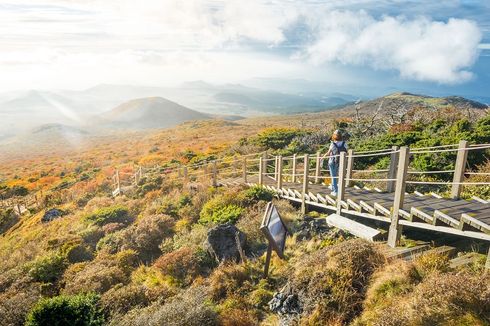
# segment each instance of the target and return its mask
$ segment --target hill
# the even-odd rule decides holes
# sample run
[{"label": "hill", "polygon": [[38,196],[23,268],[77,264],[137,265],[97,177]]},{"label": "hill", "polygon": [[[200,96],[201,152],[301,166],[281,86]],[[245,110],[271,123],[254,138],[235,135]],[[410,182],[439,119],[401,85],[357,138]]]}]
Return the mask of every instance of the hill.
[{"label": "hill", "polygon": [[150,97],[131,100],[120,105],[108,112],[102,115],[103,123],[110,126],[115,127],[134,129],[147,129],[166,128],[177,125],[183,122],[194,120],[201,120],[211,118],[207,115],[190,109],[161,97]]},{"label": "hill", "polygon": [[[359,106],[362,111],[376,111],[381,105],[381,112],[386,113],[395,109],[402,109],[407,112],[416,109],[436,110],[452,108],[461,111],[479,112],[484,113],[489,107],[485,104],[458,96],[438,97],[434,97],[409,93],[405,92],[400,93],[395,93],[371,100],[358,103]],[[354,105],[345,107],[348,109],[353,109]]]}]

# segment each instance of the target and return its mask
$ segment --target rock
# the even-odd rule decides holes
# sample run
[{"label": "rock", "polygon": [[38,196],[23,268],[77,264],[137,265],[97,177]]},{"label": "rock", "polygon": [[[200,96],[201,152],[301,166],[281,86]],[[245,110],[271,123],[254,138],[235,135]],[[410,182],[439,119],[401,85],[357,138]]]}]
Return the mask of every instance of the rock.
[{"label": "rock", "polygon": [[328,232],[329,232],[330,228],[327,224],[325,218],[315,218],[308,216],[304,216],[303,220],[299,223],[298,229],[296,233],[297,235],[297,239],[301,240],[305,240],[310,239],[314,236],[318,236],[323,239]]},{"label": "rock", "polygon": [[47,211],[45,213],[41,219],[41,222],[49,222],[55,219],[59,218],[63,215],[63,211],[54,208]]},{"label": "rock", "polygon": [[280,318],[280,325],[284,326],[289,325],[293,325],[299,316],[303,312],[297,295],[292,291],[291,287],[288,283],[280,292],[275,293],[273,297],[269,303],[269,307],[271,311],[279,314]]},{"label": "rock", "polygon": [[214,227],[208,231],[206,243],[206,247],[212,256],[214,256],[217,261],[221,262],[229,260],[238,261],[240,260],[240,254],[237,246],[236,235],[238,232],[238,237],[241,248],[244,248],[246,241],[246,235],[233,225],[228,223]]}]

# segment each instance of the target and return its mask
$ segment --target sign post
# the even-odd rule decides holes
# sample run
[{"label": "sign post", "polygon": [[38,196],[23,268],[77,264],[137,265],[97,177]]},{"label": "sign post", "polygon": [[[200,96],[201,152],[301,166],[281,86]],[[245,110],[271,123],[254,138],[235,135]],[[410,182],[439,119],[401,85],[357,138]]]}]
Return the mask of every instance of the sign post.
[{"label": "sign post", "polygon": [[284,259],[284,250],[285,246],[286,238],[288,231],[276,207],[270,201],[267,205],[260,229],[264,234],[268,240],[268,246],[264,270],[264,278],[267,278],[269,270],[272,251],[274,250],[281,259]]}]

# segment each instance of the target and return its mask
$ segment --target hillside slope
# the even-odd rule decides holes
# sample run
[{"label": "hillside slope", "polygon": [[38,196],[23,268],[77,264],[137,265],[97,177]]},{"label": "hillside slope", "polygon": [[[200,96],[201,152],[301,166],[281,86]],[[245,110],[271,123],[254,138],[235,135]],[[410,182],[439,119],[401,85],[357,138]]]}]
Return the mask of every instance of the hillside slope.
[{"label": "hillside slope", "polygon": [[[391,94],[371,100],[362,102],[358,104],[362,111],[376,111],[381,106],[381,112],[384,112],[395,109],[402,109],[406,111],[417,109],[437,110],[444,109],[453,108],[459,111],[484,112],[488,107],[488,106],[479,102],[467,99],[459,96],[434,97],[403,92],[401,93],[395,93]],[[353,109],[355,105],[346,106],[347,109]]]},{"label": "hillside slope", "polygon": [[102,115],[103,123],[112,127],[119,127],[133,129],[144,129],[165,128],[177,125],[183,122],[194,120],[198,120],[209,119],[208,115],[190,109],[161,97],[150,97],[148,98],[142,98],[129,101],[122,104]]}]

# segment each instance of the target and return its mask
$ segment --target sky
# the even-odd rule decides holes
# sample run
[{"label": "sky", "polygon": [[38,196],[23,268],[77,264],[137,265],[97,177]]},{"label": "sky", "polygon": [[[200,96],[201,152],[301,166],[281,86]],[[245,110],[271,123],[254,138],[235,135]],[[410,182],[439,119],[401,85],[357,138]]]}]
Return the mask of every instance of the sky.
[{"label": "sky", "polygon": [[349,93],[364,92],[380,93],[390,90],[410,90],[424,93],[487,96],[490,88],[490,1],[462,0],[429,1],[371,0],[143,0],[3,0],[0,5],[0,90],[37,89],[84,89],[101,83],[166,86],[193,80],[203,80],[216,83],[236,83],[260,78],[277,81],[299,79],[343,86]]}]

